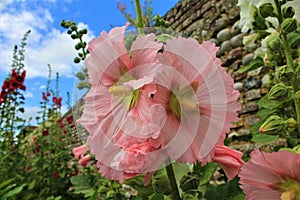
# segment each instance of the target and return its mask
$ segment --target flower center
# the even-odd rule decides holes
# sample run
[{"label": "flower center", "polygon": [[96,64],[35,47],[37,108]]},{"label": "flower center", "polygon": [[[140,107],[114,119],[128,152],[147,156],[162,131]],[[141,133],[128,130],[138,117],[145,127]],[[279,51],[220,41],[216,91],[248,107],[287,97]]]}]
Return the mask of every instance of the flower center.
[{"label": "flower center", "polygon": [[115,96],[119,96],[122,99],[127,101],[128,103],[128,111],[129,111],[134,107],[137,105],[138,100],[140,92],[140,89],[127,91],[124,85],[114,85],[110,87],[109,90],[110,93]]},{"label": "flower center", "polygon": [[176,118],[180,120],[182,115],[182,111],[186,113],[190,113],[197,110],[197,104],[191,97],[191,95],[187,94],[188,93],[184,90],[180,90],[179,94],[181,98],[178,99],[176,95],[172,92],[171,93],[168,108],[170,113],[177,117]]},{"label": "flower center", "polygon": [[282,192],[281,195],[281,200],[300,200],[300,184],[299,182],[295,180],[290,178],[286,178],[281,182],[279,186],[279,190]]}]

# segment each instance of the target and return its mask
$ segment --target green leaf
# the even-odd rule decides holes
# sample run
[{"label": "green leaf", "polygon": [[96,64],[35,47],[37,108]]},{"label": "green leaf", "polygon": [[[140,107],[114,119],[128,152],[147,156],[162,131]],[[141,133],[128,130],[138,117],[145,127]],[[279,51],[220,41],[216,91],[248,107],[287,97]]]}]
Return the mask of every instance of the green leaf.
[{"label": "green leaf", "polygon": [[149,200],[164,200],[164,195],[156,193],[152,194],[154,195],[149,196]]},{"label": "green leaf", "polygon": [[79,72],[74,75],[80,80],[85,80],[86,79],[86,75],[84,74],[85,73]]},{"label": "green leaf", "polygon": [[194,173],[198,174],[200,178],[200,185],[204,185],[208,183],[213,175],[218,165],[219,164],[215,163],[211,162],[212,163],[208,163],[202,167],[200,163],[197,163],[194,167]]},{"label": "green leaf", "polygon": [[88,89],[91,87],[89,83],[87,82],[81,81],[83,82],[79,82],[77,85],[77,88],[80,90],[87,88]]},{"label": "green leaf", "polygon": [[254,70],[265,65],[264,61],[261,57],[257,57],[251,61],[248,65],[244,67],[239,69],[237,72],[239,73],[243,73]]},{"label": "green leaf", "polygon": [[239,186],[239,182],[238,178],[235,178],[235,179],[222,185],[216,186],[209,185],[209,186],[205,195],[205,197],[209,200],[219,199],[233,200],[243,200],[245,199],[243,191],[241,190]]},{"label": "green leaf", "polygon": [[0,184],[0,189],[1,189],[9,185],[14,179],[14,178],[10,179],[9,179],[5,181]]},{"label": "green leaf", "polygon": [[26,184],[23,184],[19,186],[14,188],[14,189],[11,190],[2,197],[3,198],[5,199],[8,198],[12,197],[20,193],[23,189]]},{"label": "green leaf", "polygon": [[260,108],[265,108],[271,110],[273,110],[280,107],[282,103],[275,100],[269,100],[266,94],[265,96],[260,99],[257,103],[257,104],[259,107]]},{"label": "green leaf", "polygon": [[178,186],[180,185],[180,181],[182,178],[182,177],[186,175],[190,172],[192,172],[192,165],[188,164],[184,164],[176,162],[174,162],[173,164],[172,162],[174,173],[175,173],[175,177],[177,185]]},{"label": "green leaf", "polygon": [[71,177],[71,183],[72,183],[74,188],[76,192],[83,193],[83,194],[90,193],[90,190],[93,189],[94,185],[95,185],[96,181],[95,177],[93,175],[89,175],[84,174],[80,175]]},{"label": "green leaf", "polygon": [[279,137],[279,135],[272,135],[260,134],[256,134],[252,137],[251,141],[252,141],[259,144],[263,144],[271,142],[277,140]]},{"label": "green leaf", "polygon": [[256,114],[257,116],[262,118],[263,119],[267,118],[267,117],[276,112],[276,110],[265,109],[263,108],[259,110],[258,111]]},{"label": "green leaf", "polygon": [[143,197],[147,197],[154,193],[152,186],[152,185],[150,182],[148,185],[144,186],[143,181],[144,177],[145,176],[142,175],[138,176],[128,179],[125,180],[124,183],[125,184],[132,187],[133,188],[138,191],[138,193],[142,195]]}]

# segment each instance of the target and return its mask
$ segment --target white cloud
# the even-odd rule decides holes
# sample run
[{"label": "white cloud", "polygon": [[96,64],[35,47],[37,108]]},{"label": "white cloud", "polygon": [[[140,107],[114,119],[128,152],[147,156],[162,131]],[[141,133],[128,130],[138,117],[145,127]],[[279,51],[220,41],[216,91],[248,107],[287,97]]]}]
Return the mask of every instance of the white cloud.
[{"label": "white cloud", "polygon": [[1,1],[0,2],[0,11],[4,9],[5,7],[13,2],[13,0],[3,0]]},{"label": "white cloud", "polygon": [[27,91],[24,95],[25,98],[33,98],[34,96],[32,92]]},{"label": "white cloud", "polygon": [[[47,8],[35,7],[33,11],[25,7],[18,10],[14,8],[3,11],[0,10],[0,41],[1,45],[0,52],[0,57],[5,59],[0,59],[0,66],[4,66],[0,70],[8,71],[12,60],[12,51],[15,44],[19,44],[22,37],[25,32],[30,29],[31,31],[27,41],[25,56],[25,68],[27,71],[27,78],[36,77],[48,77],[48,64],[52,66],[53,76],[57,71],[61,75],[72,76],[79,66],[73,63],[73,59],[77,54],[74,48],[76,42],[72,40],[68,34],[52,27],[54,21],[51,13]],[[94,36],[90,33],[84,41],[88,41]],[[79,22],[78,27],[86,27],[88,26]]]},{"label": "white cloud", "polygon": [[40,88],[41,89],[45,89],[47,87],[45,85],[41,85]]}]

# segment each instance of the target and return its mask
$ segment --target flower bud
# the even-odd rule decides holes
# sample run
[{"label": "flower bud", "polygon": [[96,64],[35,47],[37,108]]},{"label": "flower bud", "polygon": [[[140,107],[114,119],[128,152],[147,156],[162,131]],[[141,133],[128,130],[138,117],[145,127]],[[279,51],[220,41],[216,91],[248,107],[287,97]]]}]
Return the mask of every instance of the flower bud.
[{"label": "flower bud", "polygon": [[268,94],[268,99],[271,100],[282,100],[288,96],[288,87],[282,83],[277,83],[279,84],[274,85],[270,90]]},{"label": "flower bud", "polygon": [[297,123],[295,119],[294,118],[290,118],[285,121],[285,122],[287,126],[287,127],[292,128],[296,127]]},{"label": "flower bud", "polygon": [[289,82],[295,75],[295,73],[289,66],[285,65],[280,67],[276,70],[275,75],[275,77],[279,80],[283,82]]},{"label": "flower bud", "polygon": [[295,9],[291,6],[286,6],[288,7],[284,7],[282,10],[282,14],[284,18],[292,18],[293,17],[295,13]]},{"label": "flower bud", "polygon": [[297,20],[293,18],[287,18],[281,23],[280,27],[281,25],[281,29],[282,33],[287,34],[293,32],[297,29]]},{"label": "flower bud", "polygon": [[281,41],[278,35],[274,36],[276,35],[274,35],[270,37],[268,41],[269,41],[267,45],[271,50],[279,50],[281,47]]},{"label": "flower bud", "polygon": [[270,3],[266,3],[264,4],[259,7],[259,14],[264,18],[266,18],[270,16],[273,17],[274,15],[274,8],[272,4]]},{"label": "flower bud", "polygon": [[259,129],[260,132],[268,134],[276,134],[276,132],[278,132],[282,131],[285,125],[285,121],[280,117],[275,115],[272,115],[263,123]]},{"label": "flower bud", "polygon": [[180,187],[183,191],[187,191],[195,189],[199,188],[198,187],[200,182],[199,178],[196,174],[192,174],[190,173],[182,177],[182,179],[180,181]]}]

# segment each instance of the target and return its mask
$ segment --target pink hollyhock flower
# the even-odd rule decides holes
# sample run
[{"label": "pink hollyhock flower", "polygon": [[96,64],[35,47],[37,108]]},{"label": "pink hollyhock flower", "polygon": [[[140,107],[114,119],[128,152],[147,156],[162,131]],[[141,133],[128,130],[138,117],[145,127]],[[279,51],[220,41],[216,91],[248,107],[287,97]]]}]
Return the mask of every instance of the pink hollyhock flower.
[{"label": "pink hollyhock flower", "polygon": [[212,43],[208,42],[204,42],[200,45],[195,39],[178,37],[166,41],[163,52],[157,56],[163,65],[163,71],[157,81],[161,85],[157,87],[157,95],[154,95],[153,99],[166,107],[168,115],[162,133],[168,153],[172,159],[181,162],[195,163],[199,160],[203,164],[213,161],[214,154],[217,145],[222,145],[227,132],[229,132],[233,122],[238,120],[237,112],[240,108],[240,104],[236,101],[240,93],[233,88],[233,80],[225,71],[221,66],[221,61],[216,56],[217,47]]},{"label": "pink hollyhock flower", "polygon": [[213,160],[213,161],[218,163],[224,171],[229,180],[232,180],[240,171],[240,169],[244,163],[242,159],[242,152],[232,149],[223,145],[217,145],[215,149]]},{"label": "pink hollyhock flower", "polygon": [[[77,121],[86,128],[90,135],[87,140],[87,142],[98,163],[99,171],[108,178],[122,181],[126,178],[148,171],[154,166],[161,165],[163,161],[156,159],[150,159],[151,152],[160,147],[150,145],[157,139],[163,125],[166,114],[164,107],[154,102],[151,97],[156,91],[156,86],[153,82],[159,66],[156,56],[157,52],[161,49],[162,44],[155,42],[155,34],[144,35],[137,38],[132,44],[129,53],[124,44],[124,34],[128,24],[126,26],[114,28],[108,33],[103,31],[98,38],[93,39],[89,44],[90,55],[85,61],[88,71],[91,88],[85,97],[85,102],[83,116]],[[131,142],[124,141],[130,138]]]},{"label": "pink hollyhock flower", "polygon": [[251,158],[248,162],[244,164],[239,175],[241,187],[244,191],[246,195],[246,200],[273,200],[277,199],[288,200],[296,200],[300,199],[300,154],[295,154],[285,150],[277,152],[269,153],[260,152],[260,151],[256,149],[251,154]]},{"label": "pink hollyhock flower", "polygon": [[88,149],[86,145],[82,145],[74,148],[73,149],[72,151],[75,156],[76,159],[81,158],[82,158],[84,154],[88,151]]}]

